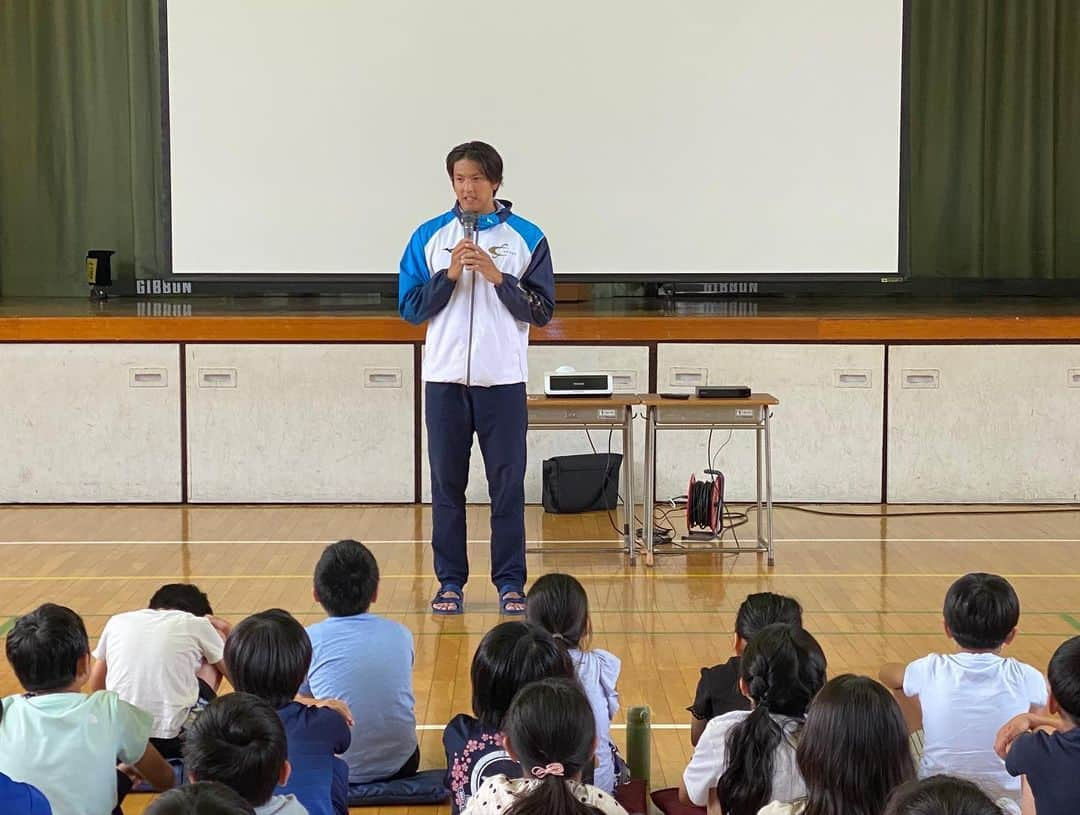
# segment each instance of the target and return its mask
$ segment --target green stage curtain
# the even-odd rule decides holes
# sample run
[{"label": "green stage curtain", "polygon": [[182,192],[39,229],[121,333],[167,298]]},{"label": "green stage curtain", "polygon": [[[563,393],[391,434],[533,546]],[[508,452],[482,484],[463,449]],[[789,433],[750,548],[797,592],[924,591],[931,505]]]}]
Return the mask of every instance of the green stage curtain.
[{"label": "green stage curtain", "polygon": [[913,277],[962,278],[1080,278],[1080,0],[911,0],[910,65],[910,253]]},{"label": "green stage curtain", "polygon": [[90,248],[114,249],[113,277],[132,279],[136,271],[149,274],[163,269],[163,198],[157,1],[153,0],[0,0],[0,294],[7,296],[75,295],[87,293],[84,256]]}]

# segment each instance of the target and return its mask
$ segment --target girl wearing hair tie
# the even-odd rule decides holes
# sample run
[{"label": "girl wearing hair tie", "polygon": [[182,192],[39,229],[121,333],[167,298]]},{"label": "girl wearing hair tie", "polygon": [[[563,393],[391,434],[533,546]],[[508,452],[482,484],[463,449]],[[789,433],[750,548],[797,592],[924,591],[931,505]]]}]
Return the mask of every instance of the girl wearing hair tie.
[{"label": "girl wearing hair tie", "polygon": [[625,811],[610,795],[581,781],[583,770],[593,762],[596,745],[595,728],[590,704],[578,682],[567,679],[544,679],[528,685],[516,694],[504,722],[503,732],[505,749],[521,765],[523,777],[515,780],[500,774],[489,778],[470,800],[464,811],[465,815],[627,815]]},{"label": "girl wearing hair tie", "polygon": [[809,703],[826,681],[826,660],[817,640],[800,628],[779,623],[762,629],[747,645],[739,665],[739,687],[751,702],[752,711],[735,711],[710,719],[684,773],[679,795],[683,803],[709,807],[709,815],[754,815],[770,801],[790,803],[806,796],[806,788],[796,762],[796,746]]}]

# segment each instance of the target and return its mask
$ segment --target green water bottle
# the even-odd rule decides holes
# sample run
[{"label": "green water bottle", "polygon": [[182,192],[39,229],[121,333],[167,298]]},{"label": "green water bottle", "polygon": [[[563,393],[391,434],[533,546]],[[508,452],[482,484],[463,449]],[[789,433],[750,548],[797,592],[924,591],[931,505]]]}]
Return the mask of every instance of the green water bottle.
[{"label": "green water bottle", "polygon": [[651,774],[651,712],[649,706],[640,706],[629,709],[626,716],[627,724],[627,761],[632,778],[644,780],[648,785]]}]

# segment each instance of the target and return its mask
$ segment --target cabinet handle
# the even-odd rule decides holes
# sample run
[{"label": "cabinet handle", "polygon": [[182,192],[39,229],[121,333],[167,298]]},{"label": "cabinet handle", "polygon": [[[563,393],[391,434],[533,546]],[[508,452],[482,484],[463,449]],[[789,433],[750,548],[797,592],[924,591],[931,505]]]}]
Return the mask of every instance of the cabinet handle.
[{"label": "cabinet handle", "polygon": [[936,389],[940,387],[940,370],[936,369],[902,369],[902,387],[906,389]]},{"label": "cabinet handle", "polygon": [[692,386],[705,384],[706,377],[706,373],[705,369],[699,368],[671,368],[669,383],[674,386]]},{"label": "cabinet handle", "polygon": [[635,372],[614,372],[612,375],[612,384],[613,390],[627,392],[632,392],[636,390],[637,377]]},{"label": "cabinet handle", "polygon": [[390,369],[368,368],[364,370],[364,388],[402,388],[403,376],[401,369]]},{"label": "cabinet handle", "polygon": [[129,387],[134,388],[162,388],[167,387],[168,383],[167,369],[163,368],[131,368],[129,371]]},{"label": "cabinet handle", "polygon": [[1068,371],[1068,387],[1073,388],[1080,388],[1080,368],[1073,368]]},{"label": "cabinet handle", "polygon": [[237,370],[234,368],[198,368],[198,388],[237,388]]},{"label": "cabinet handle", "polygon": [[834,371],[834,386],[840,388],[860,388],[865,389],[872,387],[872,375],[871,371],[865,370],[842,370],[838,369]]}]

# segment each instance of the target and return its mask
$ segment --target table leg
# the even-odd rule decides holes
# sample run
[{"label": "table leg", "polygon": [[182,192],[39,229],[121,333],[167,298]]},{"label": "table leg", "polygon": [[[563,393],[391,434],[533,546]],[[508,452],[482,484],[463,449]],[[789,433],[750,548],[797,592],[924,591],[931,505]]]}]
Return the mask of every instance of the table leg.
[{"label": "table leg", "polygon": [[759,545],[765,543],[763,516],[763,448],[762,443],[763,425],[762,421],[755,430],[756,440],[756,513],[757,541]]},{"label": "table leg", "polygon": [[772,490],[771,447],[769,407],[764,405],[764,436],[765,458],[766,502],[766,516],[768,559],[768,566],[774,565],[773,509]]},{"label": "table leg", "polygon": [[647,406],[646,411],[644,478],[643,532],[643,539],[646,555],[646,565],[650,567],[654,565],[654,522],[656,451],[655,437],[656,429],[655,407]]},{"label": "table leg", "polygon": [[636,539],[634,481],[633,407],[628,405],[624,407],[623,428],[623,471],[624,481],[623,504],[623,516],[625,527],[625,534],[624,538],[629,551],[629,561],[632,566],[636,563],[637,545]]}]

